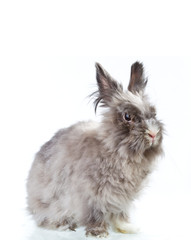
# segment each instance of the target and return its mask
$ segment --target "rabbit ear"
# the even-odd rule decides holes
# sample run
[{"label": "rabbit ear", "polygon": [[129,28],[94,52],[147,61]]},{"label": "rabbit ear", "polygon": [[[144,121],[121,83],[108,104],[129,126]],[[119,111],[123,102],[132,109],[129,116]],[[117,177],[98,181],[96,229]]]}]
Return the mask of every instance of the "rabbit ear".
[{"label": "rabbit ear", "polygon": [[130,80],[128,88],[129,91],[133,92],[137,92],[144,91],[145,87],[146,87],[147,81],[144,76],[144,68],[142,63],[136,62],[133,65],[132,63],[131,69]]},{"label": "rabbit ear", "polygon": [[118,91],[122,90],[122,86],[116,82],[102,66],[98,63],[95,64],[96,70],[96,77],[99,89],[97,93],[98,93],[97,98],[95,101],[95,110],[100,101],[103,105],[101,106],[108,106],[110,101],[111,101],[113,94],[117,92]]},{"label": "rabbit ear", "polygon": [[96,68],[96,77],[99,89],[100,92],[104,92],[110,90],[117,90],[118,85],[117,83],[109,74],[101,65],[102,64],[97,63],[95,64]]}]

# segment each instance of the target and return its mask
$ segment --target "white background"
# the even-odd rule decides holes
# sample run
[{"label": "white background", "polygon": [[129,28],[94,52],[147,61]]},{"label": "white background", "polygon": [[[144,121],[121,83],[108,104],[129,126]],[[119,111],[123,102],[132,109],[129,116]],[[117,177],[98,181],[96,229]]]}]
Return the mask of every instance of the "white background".
[{"label": "white background", "polygon": [[26,212],[26,193],[25,186],[28,173],[35,154],[41,145],[51,137],[59,129],[81,120],[93,119],[100,121],[100,110],[95,117],[92,102],[86,97],[96,90],[95,69],[94,65],[96,61],[100,62],[114,78],[123,83],[127,87],[131,64],[137,60],[142,61],[145,66],[146,74],[149,78],[147,91],[151,99],[157,106],[159,118],[165,122],[166,132],[164,142],[165,156],[160,160],[148,186],[139,200],[135,201],[135,206],[132,210],[132,222],[141,227],[141,234],[128,236],[111,232],[109,239],[190,239],[191,193],[191,144],[190,140],[191,128],[191,81],[190,28],[190,6],[187,1],[99,1],[74,1],[0,1],[0,89],[0,136],[1,156],[0,179],[1,202],[0,207],[1,235],[3,239],[34,240],[49,239],[53,240],[64,239],[85,239],[83,228],[78,229],[76,233],[70,232],[57,232],[38,229]]}]

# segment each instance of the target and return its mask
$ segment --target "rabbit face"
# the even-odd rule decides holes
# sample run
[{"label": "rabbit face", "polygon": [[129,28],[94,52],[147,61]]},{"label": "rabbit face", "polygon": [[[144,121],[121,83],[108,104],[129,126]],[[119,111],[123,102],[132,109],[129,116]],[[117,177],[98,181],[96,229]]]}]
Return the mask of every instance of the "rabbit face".
[{"label": "rabbit face", "polygon": [[128,103],[122,102],[114,109],[117,109],[115,114],[116,122],[115,126],[123,133],[124,138],[122,141],[127,141],[127,145],[130,150],[134,152],[143,152],[147,149],[156,147],[160,144],[162,140],[162,136],[163,128],[162,123],[157,119],[156,115],[156,111],[154,107],[149,105],[150,104],[145,103],[145,99],[140,105],[141,101],[139,98],[139,104],[135,105],[131,103],[127,102]]},{"label": "rabbit face", "polygon": [[147,97],[144,93],[147,81],[144,77],[143,65],[137,62],[132,65],[130,82],[127,91],[123,91],[122,85],[118,83],[98,64],[96,65],[97,69],[97,80],[99,89],[95,103],[96,108],[100,102],[102,107],[106,107],[107,111],[102,115],[104,115],[105,129],[107,129],[107,133],[112,132],[110,141],[105,140],[105,143],[112,148],[117,147],[119,152],[121,149],[129,155],[141,155],[149,149],[156,151],[160,146],[162,141],[163,125],[157,118],[155,107],[150,104]]}]

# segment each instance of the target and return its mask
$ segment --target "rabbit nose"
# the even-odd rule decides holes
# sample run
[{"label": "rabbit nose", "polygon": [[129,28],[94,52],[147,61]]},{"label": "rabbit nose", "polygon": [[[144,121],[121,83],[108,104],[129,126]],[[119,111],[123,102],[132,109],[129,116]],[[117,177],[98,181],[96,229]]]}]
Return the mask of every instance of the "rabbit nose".
[{"label": "rabbit nose", "polygon": [[154,141],[154,139],[156,136],[158,134],[152,131],[148,131],[148,133],[149,137],[151,137]]}]

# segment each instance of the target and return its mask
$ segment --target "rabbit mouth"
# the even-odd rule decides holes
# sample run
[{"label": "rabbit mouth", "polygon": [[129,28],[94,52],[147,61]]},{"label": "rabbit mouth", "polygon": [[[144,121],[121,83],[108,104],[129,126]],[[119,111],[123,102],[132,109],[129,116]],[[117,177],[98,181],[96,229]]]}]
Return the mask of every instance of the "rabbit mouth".
[{"label": "rabbit mouth", "polygon": [[145,132],[145,137],[149,143],[150,146],[154,146],[158,144],[159,138],[159,127],[157,125],[155,120],[154,119],[150,119],[145,121],[147,126],[147,128]]},{"label": "rabbit mouth", "polygon": [[145,135],[147,148],[153,147],[158,145],[159,143],[159,137],[158,133],[156,134],[145,133],[147,134]]}]

